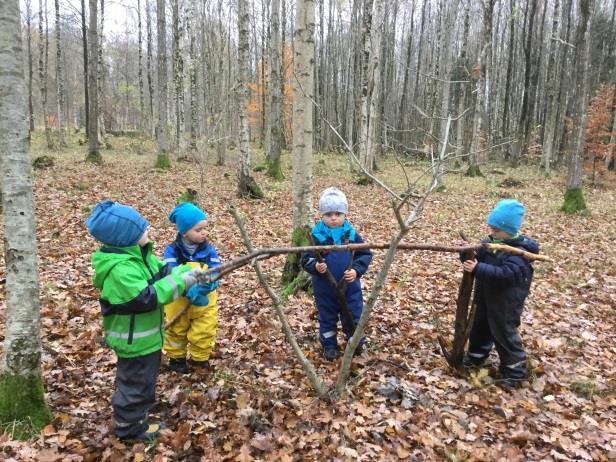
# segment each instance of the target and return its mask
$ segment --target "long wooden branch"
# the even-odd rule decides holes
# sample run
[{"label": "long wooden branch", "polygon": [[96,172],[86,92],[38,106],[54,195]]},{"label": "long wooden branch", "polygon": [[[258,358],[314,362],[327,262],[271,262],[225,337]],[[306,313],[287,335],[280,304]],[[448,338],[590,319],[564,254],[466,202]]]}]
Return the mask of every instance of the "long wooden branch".
[{"label": "long wooden branch", "polygon": [[[239,268],[251,263],[255,259],[259,261],[264,260],[280,255],[292,253],[301,253],[311,251],[350,251],[370,249],[389,249],[392,243],[380,243],[374,244],[365,242],[360,244],[334,245],[324,246],[309,246],[253,249],[249,253],[215,267],[206,269],[204,275],[215,274],[211,277],[211,281],[216,281]],[[477,250],[484,247],[492,250],[510,253],[522,256],[528,260],[551,261],[550,257],[530,253],[517,248],[501,244],[480,244],[465,246],[447,246],[431,244],[400,244],[396,246],[396,250],[405,250],[410,251],[414,250],[457,253]],[[169,328],[183,316],[190,306],[189,302],[185,307],[166,323],[165,328]]]},{"label": "long wooden branch", "polygon": [[[279,321],[281,322],[283,332],[291,346],[296,357],[302,366],[308,378],[315,389],[319,397],[324,400],[329,400],[328,391],[322,380],[319,377],[316,371],[299,346],[286,317],[284,313],[282,301],[269,284],[263,273],[258,259],[254,259],[252,263],[260,283],[263,288],[265,289],[273,303],[275,312]],[[243,219],[232,205],[227,208],[233,216],[240,230],[245,245],[251,254],[255,252],[245,226]]]}]

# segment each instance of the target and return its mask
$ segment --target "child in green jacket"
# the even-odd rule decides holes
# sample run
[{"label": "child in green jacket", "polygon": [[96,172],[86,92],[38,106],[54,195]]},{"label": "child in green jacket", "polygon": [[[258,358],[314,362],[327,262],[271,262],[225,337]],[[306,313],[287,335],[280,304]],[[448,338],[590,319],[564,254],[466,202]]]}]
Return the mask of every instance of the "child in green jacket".
[{"label": "child in green jacket", "polygon": [[116,373],[116,387],[112,399],[115,433],[121,440],[151,440],[156,438],[164,424],[160,423],[151,425],[147,423],[148,412],[155,402],[155,388],[163,344],[164,322],[163,306],[182,295],[202,277],[204,271],[181,265],[171,270],[152,254],[153,245],[148,236],[147,228],[148,223],[134,208],[107,200],[98,203],[86,223],[88,232],[104,245],[92,254],[92,264],[95,271],[94,284],[100,291],[100,302],[107,344],[112,348],[118,357]]}]

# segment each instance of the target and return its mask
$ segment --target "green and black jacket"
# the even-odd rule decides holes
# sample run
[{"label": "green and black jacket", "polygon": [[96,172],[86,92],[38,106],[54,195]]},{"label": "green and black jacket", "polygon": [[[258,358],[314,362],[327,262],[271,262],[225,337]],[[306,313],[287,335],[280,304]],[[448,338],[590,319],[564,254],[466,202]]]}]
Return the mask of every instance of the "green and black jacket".
[{"label": "green and black jacket", "polygon": [[116,247],[105,245],[95,252],[92,257],[92,264],[95,271],[93,283],[100,291],[100,301],[107,344],[114,350],[119,357],[128,358],[146,355],[161,349],[163,344],[164,322],[163,305],[171,302],[184,294],[185,290],[182,273],[191,269],[183,265],[170,270],[164,263],[152,254],[152,242],[143,247],[137,245],[126,247]]}]

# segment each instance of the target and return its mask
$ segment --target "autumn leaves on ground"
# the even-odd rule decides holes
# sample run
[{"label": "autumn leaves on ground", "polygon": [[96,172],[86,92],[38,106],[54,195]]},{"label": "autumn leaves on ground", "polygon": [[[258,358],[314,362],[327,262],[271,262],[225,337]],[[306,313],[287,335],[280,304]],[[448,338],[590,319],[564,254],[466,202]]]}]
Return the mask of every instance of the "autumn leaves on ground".
[{"label": "autumn leaves on ground", "polygon": [[[282,460],[616,460],[616,268],[614,199],[616,178],[613,172],[604,172],[585,191],[591,215],[565,216],[558,210],[563,198],[563,175],[546,178],[534,167],[482,166],[486,178],[467,178],[455,170],[444,177],[448,191],[434,194],[406,241],[445,244],[456,242],[460,229],[475,241],[485,236],[485,215],[499,198],[516,197],[528,207],[524,231],[538,240],[553,262],[535,264],[535,282],[523,316],[521,333],[532,362],[532,378],[524,387],[509,394],[492,384],[493,368],[484,369],[466,379],[452,375],[438,349],[437,334],[452,335],[455,299],[462,270],[455,254],[420,252],[399,252],[367,330],[368,352],[354,362],[348,395],[332,405],[317,400],[277,323],[269,300],[249,265],[225,277],[220,290],[220,322],[213,371],[181,377],[162,368],[158,385],[159,404],[154,410],[170,427],[155,446],[124,445],[112,436],[109,401],[113,387],[115,355],[100,343],[101,327],[97,293],[91,284],[90,254],[97,244],[87,234],[83,223],[95,202],[108,197],[134,206],[149,220],[158,255],[176,233],[166,216],[186,187],[199,190],[199,203],[210,215],[210,238],[226,261],[245,252],[238,229],[225,210],[230,199],[245,216],[255,247],[288,246],[292,217],[289,159],[284,157],[286,180],[277,183],[255,173],[266,194],[263,201],[236,200],[235,167],[207,165],[202,189],[198,165],[179,161],[168,171],[153,170],[153,156],[132,154],[127,140],[117,139],[113,151],[104,151],[104,166],[86,164],[80,151],[53,153],[54,167],[34,171],[34,182],[41,276],[43,367],[47,398],[55,418],[39,438],[19,443],[2,434],[0,458],[45,461],[74,460]],[[349,198],[352,222],[367,241],[386,242],[397,227],[387,194],[377,186],[354,185],[345,156],[315,155],[315,193],[332,184],[342,188]],[[318,344],[316,311],[312,297],[302,292],[286,301],[286,313],[303,349],[325,379],[335,380],[338,364],[323,361]],[[404,175],[394,158],[382,159],[380,175],[391,184],[404,185]],[[278,288],[284,260],[280,257],[266,262],[268,280]],[[374,261],[363,282],[368,292],[385,253],[376,250]],[[4,327],[4,313],[0,313],[0,333]]]}]

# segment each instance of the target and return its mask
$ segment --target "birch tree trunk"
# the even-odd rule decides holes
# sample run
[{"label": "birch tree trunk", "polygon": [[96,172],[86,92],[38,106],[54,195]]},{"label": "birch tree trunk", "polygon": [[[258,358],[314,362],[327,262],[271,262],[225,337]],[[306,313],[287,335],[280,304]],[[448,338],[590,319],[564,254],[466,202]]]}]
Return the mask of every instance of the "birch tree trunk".
[{"label": "birch tree trunk", "polygon": [[33,68],[32,45],[32,17],[31,0],[25,0],[26,13],[26,30],[27,48],[28,70],[28,109],[29,131],[31,132],[35,130],[33,103]]},{"label": "birch tree trunk", "polygon": [[[362,131],[360,149],[360,161],[364,169],[371,173],[375,170],[376,154],[380,145],[380,131],[379,122],[380,98],[382,82],[381,79],[381,62],[382,58],[381,53],[381,32],[383,28],[383,0],[374,0],[372,13],[370,14],[371,18],[370,32],[366,40],[369,44],[368,67],[364,82],[366,86],[367,98],[362,104]],[[364,128],[364,111],[367,113],[366,124]],[[364,110],[364,104],[366,105],[366,109]]]},{"label": "birch tree trunk", "polygon": [[574,125],[573,138],[573,146],[569,153],[565,195],[562,210],[567,213],[578,213],[587,209],[582,188],[582,176],[587,118],[587,109],[589,101],[589,72],[590,40],[591,24],[595,6],[595,0],[580,0],[578,5],[580,16],[576,34],[575,68],[576,81],[576,90],[573,121]]},{"label": "birch tree trunk", "polygon": [[106,137],[106,131],[104,115],[105,73],[105,67],[103,59],[104,24],[105,17],[104,11],[105,0],[100,0],[100,22],[97,35],[99,41],[97,51],[98,52],[96,64],[98,68],[97,83],[98,118],[98,124],[99,138],[107,148],[111,147]]},{"label": "birch tree trunk", "polygon": [[85,160],[96,163],[102,163],[102,158],[99,148],[98,135],[99,131],[98,122],[99,121],[98,110],[99,106],[98,101],[98,46],[99,44],[97,30],[98,24],[97,11],[98,7],[97,0],[89,0],[89,19],[88,38],[89,44],[88,63],[88,74],[87,79],[88,83],[89,103],[89,111],[87,132],[88,140],[88,153]]},{"label": "birch tree trunk", "polygon": [[47,80],[48,72],[48,51],[49,47],[48,36],[47,13],[47,2],[43,3],[43,0],[39,0],[39,82],[41,95],[42,117],[43,117],[46,143],[48,149],[53,149],[53,143],[49,124],[48,105],[48,84]]},{"label": "birch tree trunk", "polygon": [[179,9],[179,0],[172,0],[172,14],[173,36],[172,46],[173,60],[174,103],[175,109],[175,128],[174,147],[177,151],[180,145],[181,134],[183,130],[184,120],[183,108],[184,104],[184,93],[183,84],[184,64],[181,51],[182,31],[180,24],[181,21]]},{"label": "birch tree trunk", "polygon": [[238,63],[239,71],[237,92],[239,108],[238,112],[239,116],[239,148],[240,154],[238,166],[238,197],[244,197],[263,198],[263,193],[250,173],[250,151],[249,136],[248,113],[248,91],[249,47],[249,14],[247,6],[247,0],[237,0],[239,38],[238,36]]},{"label": "birch tree trunk", "polygon": [[64,127],[64,81],[62,65],[62,46],[60,20],[59,0],[55,0],[55,25],[56,47],[56,82],[57,104],[57,109],[56,120],[59,146],[66,147],[66,143]]},{"label": "birch tree trunk", "polygon": [[[551,46],[551,51],[548,63],[547,102],[545,127],[543,132],[542,155],[541,163],[546,173],[550,172],[554,146],[554,139],[556,128],[556,120],[558,112],[557,101],[558,91],[561,75],[559,71],[560,57],[564,46],[560,41],[553,40]],[[559,33],[559,11],[560,5],[559,0],[555,0],[552,25],[552,35],[554,39]]]},{"label": "birch tree trunk", "polygon": [[81,26],[82,38],[83,60],[83,74],[84,96],[84,109],[85,127],[86,137],[88,136],[89,122],[89,102],[88,79],[88,37],[87,39],[88,30],[86,20],[86,7],[85,0],[81,0]]},{"label": "birch tree trunk", "polygon": [[483,26],[482,41],[477,61],[473,68],[471,78],[476,80],[476,84],[475,88],[476,96],[474,110],[472,137],[469,156],[469,167],[465,175],[472,177],[483,176],[479,166],[479,153],[481,149],[481,143],[482,133],[484,129],[484,115],[486,92],[486,63],[490,42],[492,23],[492,10],[495,0],[482,0],[483,16]]},{"label": "birch tree trunk", "polygon": [[442,62],[439,66],[439,80],[441,100],[441,104],[439,116],[441,122],[440,126],[439,145],[439,156],[436,166],[434,187],[440,190],[444,190],[445,186],[443,182],[444,166],[446,158],[451,120],[449,107],[450,99],[450,91],[451,87],[450,78],[452,72],[453,60],[452,46],[459,0],[452,0],[446,5],[447,10],[443,19],[443,25],[441,39],[442,40],[441,49]]},{"label": "birch tree trunk", "polygon": [[268,93],[269,101],[268,127],[270,132],[269,137],[269,143],[265,143],[269,150],[267,156],[269,160],[268,171],[268,175],[273,178],[279,180],[284,178],[282,171],[280,158],[281,154],[282,122],[281,116],[282,112],[281,78],[282,68],[282,50],[280,46],[280,0],[272,0],[271,5],[270,60],[271,69],[270,74],[269,89]]},{"label": "birch tree trunk", "polygon": [[518,129],[518,135],[516,141],[512,144],[510,161],[514,167],[519,163],[520,159],[526,152],[531,133],[532,111],[532,97],[531,78],[533,71],[532,61],[533,47],[533,28],[536,12],[537,4],[537,0],[529,0],[526,13],[527,19],[527,25],[524,36],[525,37],[524,54],[525,63],[524,78],[524,88],[522,100],[522,106],[520,114]]},{"label": "birch tree trunk", "polygon": [[170,168],[167,121],[167,66],[166,33],[166,21],[165,0],[157,0],[157,29],[158,77],[158,114],[157,137],[157,157],[155,167],[165,169]]},{"label": "birch tree trunk", "polygon": [[189,56],[190,60],[189,67],[190,89],[190,137],[189,148],[192,152],[197,150],[198,122],[198,69],[199,65],[197,57],[197,52],[195,44],[196,40],[194,26],[196,18],[195,4],[191,2],[189,9],[189,15],[186,19],[187,34],[189,41]]},{"label": "birch tree trunk", "polygon": [[[375,32],[372,28],[372,23],[374,4],[374,0],[364,0],[364,14],[362,24],[363,36],[362,47],[363,56],[362,65],[362,76],[359,108],[360,116],[359,141],[358,150],[360,163],[362,168],[369,173],[372,173],[372,160],[369,161],[367,150],[368,142],[370,101],[374,75],[374,65],[378,66],[378,55],[374,57],[371,46],[371,34]],[[380,2],[376,0],[378,6]],[[372,61],[375,58],[376,62]]]},{"label": "birch tree trunk", "polygon": [[144,90],[143,67],[143,40],[142,23],[141,4],[141,0],[137,0],[137,10],[138,32],[138,74],[139,96],[139,129],[142,134],[145,130],[146,126],[145,121],[145,97]]},{"label": "birch tree trunk", "polygon": [[51,420],[52,416],[45,402],[40,363],[41,359],[39,286],[36,247],[37,242],[33,200],[26,91],[24,76],[19,7],[19,0],[5,0],[0,11],[0,162],[2,178],[2,195],[4,219],[6,282],[6,323],[3,352],[0,362],[0,426],[11,426],[15,429],[14,436],[25,439],[33,432],[37,432]]},{"label": "birch tree trunk", "polygon": [[147,75],[148,93],[148,129],[151,136],[156,136],[154,117],[154,109],[153,98],[154,96],[152,62],[153,58],[153,54],[152,50],[153,46],[152,31],[152,18],[149,0],[145,0],[146,20],[146,26],[147,44],[146,53],[147,57],[146,62]]},{"label": "birch tree trunk", "polygon": [[[315,17],[314,0],[296,0],[296,19],[294,35],[294,70],[293,93],[293,141],[292,154],[293,176],[293,223],[292,246],[305,245],[309,242],[305,229],[312,226],[312,200],[313,178],[312,166],[313,148],[313,102],[314,80],[313,65],[314,57]],[[285,264],[282,280],[283,284],[292,284],[301,274],[300,263],[297,255],[289,255]]]}]

